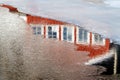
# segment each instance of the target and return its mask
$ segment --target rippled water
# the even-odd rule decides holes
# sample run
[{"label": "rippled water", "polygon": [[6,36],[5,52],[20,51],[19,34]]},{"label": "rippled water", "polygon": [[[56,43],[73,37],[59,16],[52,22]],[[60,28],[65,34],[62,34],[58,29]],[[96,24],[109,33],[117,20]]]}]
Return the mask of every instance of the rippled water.
[{"label": "rippled water", "polygon": [[31,32],[28,27],[22,19],[19,19],[17,15],[10,14],[7,9],[0,8],[0,80],[118,80],[120,79],[120,75],[98,75],[103,69],[103,67],[86,66],[82,64],[90,58],[86,56],[89,54],[86,52],[77,52],[76,50],[76,46],[75,46],[72,44],[56,40],[44,39],[43,40],[42,36],[33,36],[31,33]]},{"label": "rippled water", "polygon": [[[76,52],[74,49],[75,46],[67,43],[65,42],[60,42],[52,40],[45,40],[41,38],[37,37],[28,38],[27,42],[26,42],[23,44],[22,44],[17,41],[14,42],[10,44],[9,48],[7,47],[3,47],[3,45],[5,45],[0,43],[0,80],[119,80],[120,78],[120,76],[118,75],[108,75],[110,76],[104,75],[97,75],[100,71],[101,70],[102,72],[102,68],[101,67],[95,68],[97,67],[87,66],[83,65],[83,62],[87,59],[82,57],[85,56],[87,56],[86,53],[80,52]],[[50,43],[52,42],[53,44]],[[42,45],[45,44],[47,45]],[[65,44],[64,46],[62,45]],[[53,50],[54,48],[54,52]],[[69,50],[70,48],[71,50]],[[30,39],[32,40],[29,40]],[[42,42],[39,42],[40,41]],[[62,48],[59,48],[60,47]],[[72,46],[72,49],[71,48]],[[63,50],[64,49],[66,50]]]}]

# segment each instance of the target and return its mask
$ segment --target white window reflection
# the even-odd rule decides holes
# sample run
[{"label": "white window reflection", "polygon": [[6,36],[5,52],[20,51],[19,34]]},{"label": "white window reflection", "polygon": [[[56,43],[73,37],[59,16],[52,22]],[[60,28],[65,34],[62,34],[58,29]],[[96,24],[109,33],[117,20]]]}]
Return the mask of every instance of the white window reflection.
[{"label": "white window reflection", "polygon": [[32,26],[33,32],[33,34],[36,35],[41,35],[41,27],[35,26],[33,28]]},{"label": "white window reflection", "polygon": [[51,26],[48,26],[48,38],[57,38],[57,32],[53,30],[55,29]]},{"label": "white window reflection", "polygon": [[87,42],[88,38],[88,34],[87,30],[85,30],[81,28],[79,28],[78,35],[78,41],[81,42]]},{"label": "white window reflection", "polygon": [[72,41],[72,36],[73,38],[72,33],[72,28],[70,27],[63,27],[63,40],[68,41]]},{"label": "white window reflection", "polygon": [[94,42],[97,44],[103,44],[103,37],[100,35],[96,33],[94,35]]}]

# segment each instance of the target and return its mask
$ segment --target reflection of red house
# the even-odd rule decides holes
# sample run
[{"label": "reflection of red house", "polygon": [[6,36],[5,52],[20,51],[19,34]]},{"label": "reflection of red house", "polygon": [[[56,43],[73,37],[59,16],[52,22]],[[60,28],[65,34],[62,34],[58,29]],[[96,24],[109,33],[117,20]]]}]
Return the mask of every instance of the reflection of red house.
[{"label": "reflection of red house", "polygon": [[76,25],[60,21],[52,19],[42,17],[34,16],[27,14],[26,14],[19,12],[18,11],[17,8],[11,7],[13,6],[5,5],[4,4],[0,6],[5,7],[9,9],[9,11],[14,12],[18,12],[18,13],[20,17],[24,19],[30,26],[31,30],[33,31],[33,35],[43,35],[45,39],[46,38],[53,38],[57,39],[61,41],[66,41],[66,42],[75,44],[78,48],[76,49],[79,51],[87,51],[91,53],[89,55],[91,58],[99,55],[104,54],[108,51],[109,51],[109,48],[110,40],[105,38],[100,35],[99,34],[90,32]]},{"label": "reflection of red house", "polygon": [[13,7],[9,5],[1,4],[0,6],[3,7],[10,9],[9,10],[9,11],[14,12],[18,12],[17,8]]}]

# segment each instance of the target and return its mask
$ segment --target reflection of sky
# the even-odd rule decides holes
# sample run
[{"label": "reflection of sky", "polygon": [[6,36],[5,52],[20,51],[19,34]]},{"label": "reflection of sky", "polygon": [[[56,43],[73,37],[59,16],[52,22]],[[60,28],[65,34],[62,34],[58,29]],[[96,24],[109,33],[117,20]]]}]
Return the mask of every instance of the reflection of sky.
[{"label": "reflection of sky", "polygon": [[[119,7],[118,3],[120,4],[120,0],[119,2],[115,2],[117,0],[106,0],[105,5],[103,2],[104,0],[103,1],[97,0],[93,3],[89,2],[90,1],[95,1],[93,0],[33,0],[0,0],[0,3],[5,3],[10,4],[16,7],[18,7],[18,9],[27,13],[30,13],[36,15],[48,17],[65,21],[72,23],[78,24],[90,30],[104,35],[108,37],[118,39],[120,40],[119,34],[120,34],[120,15],[120,8],[112,5],[118,5]],[[114,3],[112,2],[113,1],[114,1]]]},{"label": "reflection of sky", "polygon": [[120,8],[120,0],[106,0],[105,3],[110,5],[111,7]]}]

